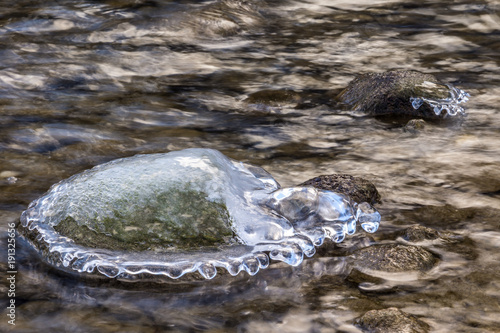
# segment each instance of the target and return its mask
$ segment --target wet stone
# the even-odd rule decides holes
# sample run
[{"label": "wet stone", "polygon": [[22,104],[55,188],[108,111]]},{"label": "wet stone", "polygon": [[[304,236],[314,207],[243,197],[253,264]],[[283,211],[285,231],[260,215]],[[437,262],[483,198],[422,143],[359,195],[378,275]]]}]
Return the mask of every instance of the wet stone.
[{"label": "wet stone", "polygon": [[440,238],[439,232],[431,228],[426,227],[418,225],[414,225],[400,232],[400,236],[405,240],[409,242],[415,243],[427,240],[435,240]]},{"label": "wet stone", "polygon": [[381,310],[372,310],[367,312],[355,321],[355,325],[359,327],[363,332],[378,333],[424,333],[428,332],[430,328],[428,324],[419,319],[413,315],[407,313],[393,307]]},{"label": "wet stone", "polygon": [[363,111],[369,114],[378,116],[385,115],[414,117],[428,119],[441,119],[451,115],[464,114],[464,110],[459,104],[467,101],[469,95],[461,90],[441,83],[432,75],[413,71],[391,71],[382,73],[369,73],[358,76],[337,96],[337,100],[346,105],[354,111]]},{"label": "wet stone", "polygon": [[424,120],[420,119],[413,119],[409,121],[408,122],[404,127],[403,130],[408,133],[417,134],[425,130],[426,124],[426,122]]},{"label": "wet stone", "polygon": [[327,190],[343,194],[350,197],[354,201],[358,203],[365,202],[372,204],[379,203],[381,202],[381,198],[374,184],[365,179],[345,174],[333,174],[331,175],[322,175],[303,182],[300,186],[312,186],[323,190]]},{"label": "wet stone", "polygon": [[381,244],[370,246],[353,252],[354,264],[356,268],[363,272],[368,271],[381,271],[391,273],[398,273],[416,271],[421,272],[425,272],[433,268],[438,262],[438,258],[433,254],[422,247],[409,245],[397,244]]}]

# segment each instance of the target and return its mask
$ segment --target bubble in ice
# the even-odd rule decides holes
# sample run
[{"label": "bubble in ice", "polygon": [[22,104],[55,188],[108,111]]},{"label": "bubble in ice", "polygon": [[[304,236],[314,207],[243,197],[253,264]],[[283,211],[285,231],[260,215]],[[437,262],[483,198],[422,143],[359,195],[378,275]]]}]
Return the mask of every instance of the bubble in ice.
[{"label": "bubble in ice", "polygon": [[162,154],[138,155],[102,164],[53,185],[47,193],[31,203],[21,217],[20,233],[39,251],[47,262],[64,270],[100,274],[112,278],[131,280],[157,276],[176,279],[188,273],[199,272],[204,278],[211,279],[217,274],[217,269],[225,269],[233,276],[243,270],[252,275],[269,265],[270,259],[282,261],[293,266],[299,265],[305,256],[311,257],[327,237],[337,243],[355,232],[358,222],[366,232],[376,232],[380,221],[380,214],[367,203],[355,204],[342,194],[310,187],[282,188],[270,174],[260,167],[230,159],[216,150],[194,148]]},{"label": "bubble in ice", "polygon": [[[445,98],[441,99],[436,98],[416,97],[411,97],[410,100],[414,109],[417,109],[425,103],[429,105],[438,117],[444,110],[446,116],[455,116],[459,114],[465,115],[465,110],[460,104],[469,101],[470,94],[460,89],[448,84],[445,85],[448,87],[448,92],[449,96]],[[438,86],[437,84],[426,82],[423,83]]]}]

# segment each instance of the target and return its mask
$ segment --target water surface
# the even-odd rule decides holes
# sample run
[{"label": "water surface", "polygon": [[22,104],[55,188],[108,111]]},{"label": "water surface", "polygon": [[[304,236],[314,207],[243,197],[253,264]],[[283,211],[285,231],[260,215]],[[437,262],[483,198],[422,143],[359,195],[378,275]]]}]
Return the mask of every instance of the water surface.
[{"label": "water surface", "polygon": [[[383,218],[375,242],[396,242],[394,233],[416,223],[463,237],[468,242],[462,251],[449,251],[431,244],[423,245],[440,255],[440,264],[427,274],[388,279],[385,284],[371,288],[348,277],[353,264],[340,251],[313,257],[296,268],[276,264],[252,277],[242,274],[236,278],[192,285],[175,286],[103,284],[61,275],[45,266],[21,239],[17,244],[16,331],[130,332],[183,331],[295,332],[322,331],[358,332],[352,321],[368,310],[396,307],[421,318],[436,332],[478,332],[499,330],[500,240],[500,87],[500,7],[496,1],[312,1],[22,1],[0,3],[0,231],[5,234],[9,222],[15,221],[31,201],[44,193],[54,183],[97,164],[121,157],[199,147],[218,149],[228,156],[264,167],[284,186],[292,186],[321,174],[346,173],[372,180],[382,195],[383,203],[377,207]],[[429,73],[470,93],[466,118],[459,122],[430,123],[419,133],[403,131],[404,123],[379,119],[336,108],[330,98],[358,74],[406,68]],[[370,243],[368,234],[347,240],[343,249]],[[6,283],[2,285],[2,305],[8,304]],[[10,329],[4,312],[0,327]]]}]

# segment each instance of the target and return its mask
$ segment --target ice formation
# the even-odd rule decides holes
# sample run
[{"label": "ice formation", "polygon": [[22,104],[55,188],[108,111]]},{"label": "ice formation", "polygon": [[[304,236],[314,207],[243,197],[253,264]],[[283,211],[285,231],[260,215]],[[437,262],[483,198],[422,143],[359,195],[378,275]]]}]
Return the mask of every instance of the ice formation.
[{"label": "ice formation", "polygon": [[449,95],[447,98],[441,99],[436,99],[421,97],[411,97],[410,100],[414,109],[418,109],[422,104],[426,103],[433,109],[434,113],[438,116],[444,111],[450,116],[454,116],[459,113],[465,116],[465,111],[463,107],[459,104],[467,102],[469,99],[470,95],[466,92],[451,85],[447,84]]},{"label": "ice formation", "polygon": [[20,231],[48,262],[65,270],[92,273],[98,272],[108,277],[131,280],[153,275],[176,279],[187,273],[198,272],[207,280],[217,275],[217,268],[224,268],[233,276],[244,270],[252,275],[269,265],[269,258],[295,266],[300,264],[305,256],[312,256],[327,237],[338,243],[356,231],[357,222],[366,232],[376,232],[380,221],[380,214],[367,203],[356,204],[341,194],[309,187],[282,188],[272,176],[262,168],[230,159],[218,151],[209,149],[188,149],[164,154],[139,155],[102,164],[53,185],[47,193],[31,203],[21,217]]}]

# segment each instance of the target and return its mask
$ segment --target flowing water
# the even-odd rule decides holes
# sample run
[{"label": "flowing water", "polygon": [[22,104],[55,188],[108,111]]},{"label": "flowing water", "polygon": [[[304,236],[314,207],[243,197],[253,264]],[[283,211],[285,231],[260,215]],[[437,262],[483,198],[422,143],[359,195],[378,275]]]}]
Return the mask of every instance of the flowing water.
[{"label": "flowing water", "polygon": [[[72,332],[238,331],[243,332],[359,332],[354,320],[369,310],[395,307],[419,317],[435,332],[475,332],[500,331],[500,119],[500,5],[496,0],[418,1],[388,0],[366,1],[324,0],[212,1],[80,0],[38,1],[22,0],[14,2],[0,1],[0,227],[2,235],[2,330]],[[271,173],[284,186],[292,186],[322,174],[345,173],[366,178],[375,183],[384,201],[377,206],[383,218],[377,234],[355,236],[322,256],[316,255],[297,267],[276,264],[252,277],[242,272],[237,277],[186,284],[153,284],[83,281],[48,268],[20,237],[16,244],[15,298],[8,296],[7,231],[31,201],[43,194],[52,184],[88,168],[113,159],[143,153],[165,152],[194,147],[214,148],[235,159],[259,165]],[[358,74],[396,69],[419,70],[467,91],[472,96],[466,106],[467,117],[458,122],[428,123],[422,131],[404,131],[404,123],[337,109],[330,99]],[[401,242],[396,233],[416,223],[464,240],[453,248],[427,243],[419,244],[439,255],[439,263],[430,272],[386,277],[381,283],[360,282],[349,274],[354,263],[344,256],[346,250],[372,241],[382,243]],[[15,299],[15,326],[9,324],[7,304]]]}]

